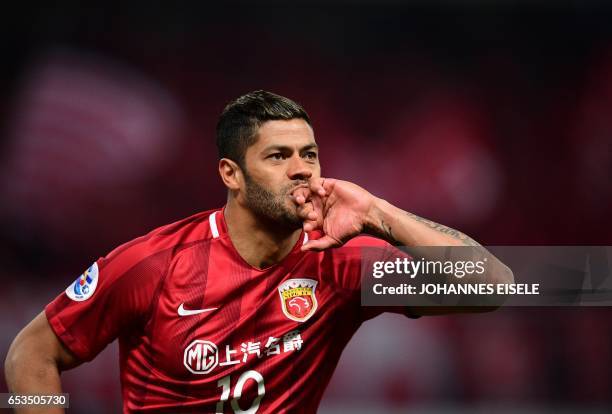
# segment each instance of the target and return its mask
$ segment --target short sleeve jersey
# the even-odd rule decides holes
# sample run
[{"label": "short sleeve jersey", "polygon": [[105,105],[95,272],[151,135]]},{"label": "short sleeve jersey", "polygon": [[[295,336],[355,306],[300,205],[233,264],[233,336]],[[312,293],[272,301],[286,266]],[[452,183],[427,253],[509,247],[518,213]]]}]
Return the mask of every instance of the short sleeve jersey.
[{"label": "short sleeve jersey", "polygon": [[155,230],[117,248],[105,257],[99,259],[45,309],[50,325],[63,344],[82,361],[91,360],[109,343],[118,338],[120,349],[120,370],[124,413],[153,412],[256,413],[315,412],[344,347],[362,322],[382,312],[382,308],[361,308],[360,303],[360,246],[391,247],[382,240],[361,236],[352,240],[343,247],[319,252],[302,252],[300,248],[310,235],[303,232],[292,251],[279,263],[264,269],[256,269],[243,260],[229,239],[222,209],[201,213]]}]

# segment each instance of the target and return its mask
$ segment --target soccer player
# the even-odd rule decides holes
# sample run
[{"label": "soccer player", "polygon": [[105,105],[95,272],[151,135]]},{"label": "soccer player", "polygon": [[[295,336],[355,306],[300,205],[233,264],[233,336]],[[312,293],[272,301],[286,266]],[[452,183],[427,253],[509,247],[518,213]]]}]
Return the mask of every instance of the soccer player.
[{"label": "soccer player", "polygon": [[349,182],[321,177],[318,148],[308,115],[300,105],[284,97],[257,90],[228,103],[217,124],[218,172],[229,193],[225,207],[206,211],[162,227],[121,246],[95,262],[16,336],[7,357],[5,371],[11,393],[61,393],[60,372],[92,359],[110,342],[119,338],[123,409],[125,413],[148,412],[264,413],[315,412],[345,345],[363,321],[387,310],[413,317],[441,312],[441,308],[381,307],[360,307],[360,245],[394,249],[392,245],[419,246],[477,246],[490,262],[484,280],[492,283],[512,281],[512,274],[504,265],[465,234],[406,212]]}]

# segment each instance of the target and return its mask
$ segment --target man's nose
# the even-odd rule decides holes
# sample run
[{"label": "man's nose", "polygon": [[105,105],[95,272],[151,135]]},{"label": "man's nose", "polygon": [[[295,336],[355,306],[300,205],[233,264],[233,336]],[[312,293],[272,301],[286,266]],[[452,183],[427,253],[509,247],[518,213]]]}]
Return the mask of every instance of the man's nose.
[{"label": "man's nose", "polygon": [[299,179],[308,180],[312,175],[312,169],[311,165],[306,162],[302,157],[298,156],[293,156],[290,161],[287,172],[288,178],[293,179],[291,180]]}]

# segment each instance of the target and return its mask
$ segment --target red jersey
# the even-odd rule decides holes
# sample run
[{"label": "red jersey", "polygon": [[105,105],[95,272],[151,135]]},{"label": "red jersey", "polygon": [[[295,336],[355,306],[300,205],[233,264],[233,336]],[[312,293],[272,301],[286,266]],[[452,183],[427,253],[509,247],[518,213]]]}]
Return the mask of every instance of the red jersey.
[{"label": "red jersey", "polygon": [[258,413],[315,412],[344,347],[362,322],[382,312],[382,308],[361,308],[360,303],[360,246],[390,246],[381,240],[361,235],[340,248],[317,252],[303,252],[299,249],[309,236],[303,232],[294,249],[279,263],[264,269],[254,268],[242,259],[230,240],[222,210],[201,213],[155,230],[116,249],[96,262],[45,309],[50,325],[62,342],[81,360],[91,360],[109,343],[119,337],[123,413],[150,412]]}]

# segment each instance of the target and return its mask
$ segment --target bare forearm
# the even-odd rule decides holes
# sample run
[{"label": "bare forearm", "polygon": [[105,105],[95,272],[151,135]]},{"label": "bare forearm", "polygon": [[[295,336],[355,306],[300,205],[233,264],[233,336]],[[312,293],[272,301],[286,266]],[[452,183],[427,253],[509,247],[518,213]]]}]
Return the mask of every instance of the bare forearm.
[{"label": "bare forearm", "polygon": [[[26,364],[21,364],[17,366],[11,371],[7,369],[6,378],[8,387],[10,392],[20,395],[56,395],[62,392],[59,372],[56,367],[51,364],[40,361],[31,361]],[[57,414],[64,413],[64,409],[56,407],[47,407],[25,406],[14,410],[17,414],[44,413]]]},{"label": "bare forearm", "polygon": [[[5,372],[7,385],[10,392],[22,395],[47,395],[58,394],[62,392],[61,387],[60,374],[56,361],[45,355],[44,350],[39,349],[38,344],[33,344],[22,340],[18,337],[12,345],[7,356],[5,363]],[[17,409],[14,411],[19,414],[42,413],[42,412],[54,414],[64,413],[63,408],[37,407],[31,406]]]},{"label": "bare forearm", "polygon": [[480,246],[480,244],[468,236],[459,231],[416,215],[398,208],[382,199],[377,199],[369,219],[369,224],[368,228],[378,237],[380,237],[395,245],[412,246]]},{"label": "bare forearm", "polygon": [[420,247],[429,246],[466,246],[475,248],[474,252],[487,261],[489,270],[485,276],[485,282],[498,283],[508,283],[513,281],[512,272],[494,256],[477,242],[462,232],[402,210],[381,199],[376,199],[367,222],[366,231],[375,236],[383,239],[396,246]]}]

